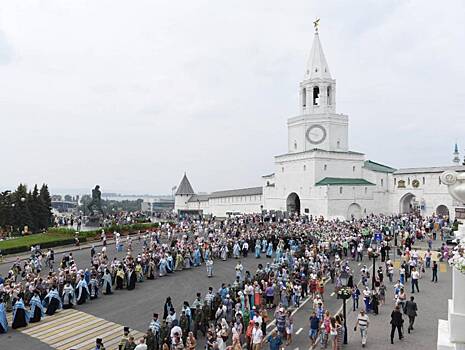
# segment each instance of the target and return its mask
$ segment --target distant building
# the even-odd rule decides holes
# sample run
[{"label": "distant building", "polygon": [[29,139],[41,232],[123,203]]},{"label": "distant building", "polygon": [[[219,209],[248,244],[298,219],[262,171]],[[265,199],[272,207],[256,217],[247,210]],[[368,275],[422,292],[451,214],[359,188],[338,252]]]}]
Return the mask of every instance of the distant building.
[{"label": "distant building", "polygon": [[141,204],[141,211],[148,214],[163,212],[170,212],[174,210],[174,205],[175,203],[174,198],[158,197],[159,198],[155,198],[145,199]]},{"label": "distant building", "polygon": [[178,213],[209,214],[220,217],[236,213],[259,213],[263,210],[283,212],[297,212],[303,214],[333,218],[357,218],[371,214],[379,214],[406,213],[416,211],[425,215],[438,214],[454,216],[453,208],[463,203],[455,203],[448,193],[447,186],[441,184],[440,175],[445,170],[465,171],[465,166],[457,166],[398,169],[365,159],[365,154],[349,150],[348,129],[348,115],[336,113],[336,80],[332,78],[320,41],[318,32],[316,31],[304,77],[299,85],[300,105],[300,115],[288,119],[288,152],[275,157],[275,172],[262,177],[262,186],[249,188],[213,192],[206,195],[196,194],[185,173],[175,195],[175,209]]}]

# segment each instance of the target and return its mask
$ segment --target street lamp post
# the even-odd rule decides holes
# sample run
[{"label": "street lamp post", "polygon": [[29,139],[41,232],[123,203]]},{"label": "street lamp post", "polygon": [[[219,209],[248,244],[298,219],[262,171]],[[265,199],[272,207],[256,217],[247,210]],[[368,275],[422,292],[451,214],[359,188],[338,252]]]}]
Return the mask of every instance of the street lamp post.
[{"label": "street lamp post", "polygon": [[379,255],[378,252],[378,247],[377,243],[373,241],[371,245],[372,249],[371,254],[371,256],[373,260],[373,264],[372,279],[372,290],[376,289],[375,288],[375,282],[376,264],[376,260]]},{"label": "street lamp post", "polygon": [[344,335],[343,344],[348,344],[348,336],[346,320],[346,300],[350,298],[352,294],[352,292],[351,288],[346,285],[348,285],[349,275],[347,271],[343,270],[341,273],[340,278],[342,286],[341,288],[338,292],[339,298],[343,299],[343,308],[344,330]]}]

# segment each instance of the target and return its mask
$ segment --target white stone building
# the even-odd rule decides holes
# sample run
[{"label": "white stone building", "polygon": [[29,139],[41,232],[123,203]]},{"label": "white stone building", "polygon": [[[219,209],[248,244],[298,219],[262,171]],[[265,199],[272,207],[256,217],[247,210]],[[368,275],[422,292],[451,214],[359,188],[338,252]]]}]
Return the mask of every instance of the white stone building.
[{"label": "white stone building", "polygon": [[275,172],[262,177],[262,186],[258,187],[221,191],[205,194],[196,194],[185,174],[175,195],[175,210],[179,213],[202,213],[222,217],[236,213],[257,213],[263,210],[285,212],[298,212],[302,214],[346,218],[382,213],[389,214],[417,210],[428,216],[437,212],[454,216],[453,208],[460,203],[454,203],[445,186],[441,185],[439,175],[446,170],[465,171],[465,166],[457,166],[457,154],[454,153],[456,166],[403,169],[398,170],[366,159],[363,153],[350,151],[348,136],[349,119],[347,115],[336,113],[336,80],[332,78],[320,41],[318,32],[315,32],[313,43],[303,79],[299,84],[300,106],[300,114],[288,119],[288,148],[287,153],[275,157]]}]

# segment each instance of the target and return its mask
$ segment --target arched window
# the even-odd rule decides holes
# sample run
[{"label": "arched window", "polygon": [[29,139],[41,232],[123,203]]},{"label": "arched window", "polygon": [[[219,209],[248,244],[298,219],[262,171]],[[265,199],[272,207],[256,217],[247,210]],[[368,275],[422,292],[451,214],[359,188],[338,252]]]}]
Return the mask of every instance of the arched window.
[{"label": "arched window", "polygon": [[318,86],[315,86],[313,89],[313,105],[319,105],[319,95],[320,91]]},{"label": "arched window", "polygon": [[328,86],[327,89],[327,104],[329,105],[333,104],[331,102],[332,93],[331,95],[331,86]]},{"label": "arched window", "polygon": [[306,88],[303,88],[302,93],[302,106],[305,107],[306,107],[306,99],[307,97]]},{"label": "arched window", "polygon": [[340,142],[338,139],[337,143],[337,147],[339,150],[340,146]]}]

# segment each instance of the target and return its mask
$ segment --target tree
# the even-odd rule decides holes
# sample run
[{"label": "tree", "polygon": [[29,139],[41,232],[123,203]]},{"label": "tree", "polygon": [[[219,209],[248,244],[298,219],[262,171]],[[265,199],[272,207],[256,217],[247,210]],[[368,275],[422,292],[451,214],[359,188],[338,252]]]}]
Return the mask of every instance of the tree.
[{"label": "tree", "polygon": [[35,185],[33,191],[29,193],[28,199],[29,207],[32,216],[32,220],[33,222],[31,226],[32,231],[35,232],[39,231],[42,227],[41,226],[41,218],[43,207],[42,201],[41,200],[39,196],[39,191],[37,185]]},{"label": "tree", "polygon": [[40,223],[39,225],[40,229],[46,229],[52,225],[52,213],[51,198],[49,190],[47,185],[43,184],[40,190],[39,195],[40,203],[41,207],[40,214]]},{"label": "tree", "polygon": [[20,184],[17,189],[13,194],[12,213],[12,223],[11,223],[15,230],[22,232],[25,228],[25,226],[32,227],[33,225],[33,219],[29,207],[28,198],[28,194],[26,185]]}]

